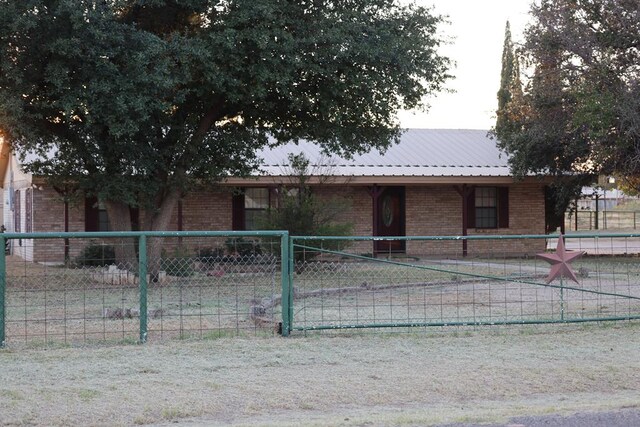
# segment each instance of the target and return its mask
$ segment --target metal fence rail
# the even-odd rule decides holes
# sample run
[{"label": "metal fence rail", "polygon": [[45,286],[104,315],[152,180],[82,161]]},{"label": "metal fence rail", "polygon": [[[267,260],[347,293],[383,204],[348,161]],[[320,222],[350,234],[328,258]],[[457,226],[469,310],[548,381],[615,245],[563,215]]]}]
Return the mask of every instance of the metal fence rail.
[{"label": "metal fence rail", "polygon": [[[399,237],[389,239],[405,241],[406,253],[360,254],[363,241],[372,246],[372,237],[347,238],[292,237],[291,253],[297,254],[293,277],[294,291],[291,305],[292,331],[337,329],[464,325],[531,324],[626,320],[640,318],[640,271],[635,254],[640,253],[640,240],[637,235],[585,235],[566,237],[567,247],[588,252],[572,265],[580,279],[578,284],[566,279],[546,283],[550,265],[535,254],[555,249],[558,240],[549,236],[471,236],[467,238],[468,253],[464,256],[459,237]],[[341,243],[344,249],[332,250]]]},{"label": "metal fence rail", "polygon": [[[0,254],[0,344],[70,344],[92,342],[144,342],[150,339],[229,336],[244,334],[275,335],[281,319],[280,304],[266,307],[260,302],[281,293],[286,275],[282,266],[287,257],[286,232],[168,232],[164,233],[132,232],[120,233],[0,234],[0,241],[11,240],[12,255]],[[64,253],[72,254],[66,259],[59,257]]]}]

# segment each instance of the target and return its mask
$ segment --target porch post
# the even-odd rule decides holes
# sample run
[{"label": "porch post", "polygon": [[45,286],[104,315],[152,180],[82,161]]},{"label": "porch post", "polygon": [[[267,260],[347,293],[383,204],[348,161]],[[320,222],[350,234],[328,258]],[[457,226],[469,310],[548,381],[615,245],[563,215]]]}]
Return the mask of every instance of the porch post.
[{"label": "porch post", "polygon": [[[69,232],[69,203],[68,198],[65,194],[64,203],[64,231],[65,233]],[[69,262],[70,258],[70,242],[68,237],[64,237],[64,261],[66,266]]]},{"label": "porch post", "polygon": [[[72,192],[77,191],[77,188],[70,187],[66,184],[63,189],[54,185],[53,188],[57,193],[63,197],[63,220],[64,232],[67,233],[70,231],[69,218],[69,202],[70,196],[69,196]],[[66,265],[69,261],[70,255],[70,242],[68,237],[64,237],[64,261]]]},{"label": "porch post", "polygon": [[[462,199],[462,236],[468,236],[468,198],[473,190],[474,189],[466,184],[463,184],[462,187],[458,186],[454,186],[454,189],[461,195]],[[463,239],[462,242],[463,256],[466,257],[468,253],[468,244],[467,239]]]},{"label": "porch post", "polygon": [[[372,198],[372,213],[373,213],[372,217],[373,221],[372,228],[372,236],[378,236],[378,200],[384,189],[375,184],[372,187],[368,187],[367,190],[369,194]],[[373,241],[373,252],[375,255],[376,249],[375,241]]]}]

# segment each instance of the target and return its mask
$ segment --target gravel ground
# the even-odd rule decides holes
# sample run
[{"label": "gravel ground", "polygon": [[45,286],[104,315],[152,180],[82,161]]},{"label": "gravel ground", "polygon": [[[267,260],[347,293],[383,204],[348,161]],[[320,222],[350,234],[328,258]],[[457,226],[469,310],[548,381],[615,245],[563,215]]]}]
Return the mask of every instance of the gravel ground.
[{"label": "gravel ground", "polygon": [[276,338],[231,338],[197,341],[172,341],[129,346],[0,350],[0,425],[370,425],[517,424],[518,417],[570,416],[576,413],[613,411],[619,415],[622,408],[640,408],[640,322],[608,325],[533,327],[433,330],[422,332]]}]

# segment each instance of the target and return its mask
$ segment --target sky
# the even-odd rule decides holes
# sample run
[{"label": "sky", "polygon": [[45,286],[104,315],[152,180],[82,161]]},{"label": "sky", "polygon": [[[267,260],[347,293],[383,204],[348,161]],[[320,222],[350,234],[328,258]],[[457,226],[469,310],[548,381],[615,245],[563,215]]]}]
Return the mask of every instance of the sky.
[{"label": "sky", "polygon": [[455,93],[439,93],[425,101],[432,106],[427,112],[401,111],[399,117],[401,126],[408,128],[479,129],[490,129],[495,123],[495,111],[497,107],[497,92],[499,88],[502,50],[506,20],[510,21],[513,42],[522,41],[522,32],[529,19],[528,12],[532,0],[415,0],[421,6],[434,6],[436,14],[449,15],[450,25],[442,25],[442,32],[447,36],[454,38],[451,44],[443,47],[440,52],[454,60],[458,65],[450,71],[456,77],[446,84],[447,88],[455,91]]}]

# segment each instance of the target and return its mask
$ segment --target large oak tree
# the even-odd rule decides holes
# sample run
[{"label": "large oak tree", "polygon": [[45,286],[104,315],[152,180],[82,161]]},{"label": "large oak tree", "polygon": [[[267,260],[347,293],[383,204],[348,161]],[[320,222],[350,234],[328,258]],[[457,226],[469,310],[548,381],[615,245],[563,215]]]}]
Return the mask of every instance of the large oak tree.
[{"label": "large oak tree", "polygon": [[443,19],[427,9],[393,0],[0,0],[0,127],[18,153],[39,153],[40,159],[27,165],[32,172],[75,184],[78,188],[105,201],[110,218],[121,220],[113,229],[127,229],[129,204],[144,208],[143,230],[164,230],[180,197],[198,185],[221,181],[225,176],[246,174],[257,165],[256,149],[301,138],[318,141],[326,150],[344,155],[387,146],[398,137],[397,109],[418,107],[427,95],[439,91],[448,77],[449,60],[437,53],[441,41],[438,31]]}]

